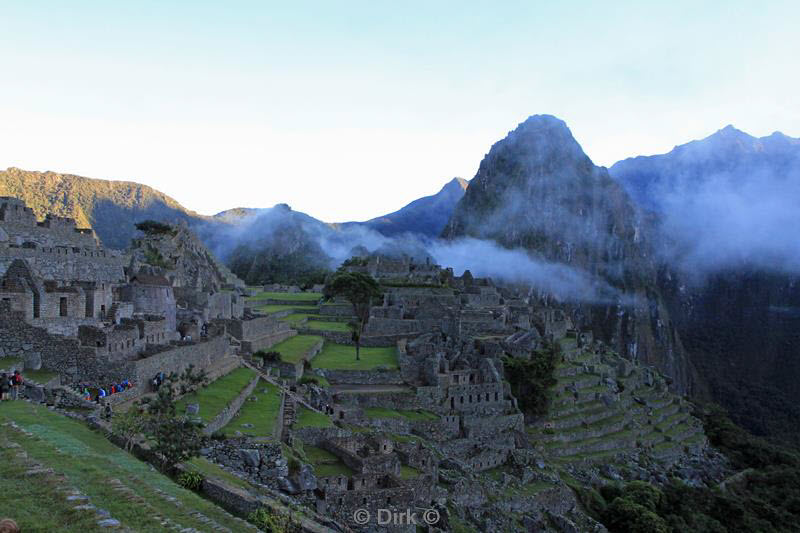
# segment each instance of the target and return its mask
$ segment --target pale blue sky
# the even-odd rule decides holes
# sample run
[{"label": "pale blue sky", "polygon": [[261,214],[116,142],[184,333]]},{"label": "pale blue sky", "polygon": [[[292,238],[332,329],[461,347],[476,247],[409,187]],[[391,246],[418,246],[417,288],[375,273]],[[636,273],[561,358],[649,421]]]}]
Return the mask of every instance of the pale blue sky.
[{"label": "pale blue sky", "polygon": [[262,207],[281,202],[328,221],[363,219],[391,211],[420,196],[433,193],[452,176],[472,177],[488,148],[532,113],[550,113],[565,119],[588,156],[605,166],[627,156],[668,151],[672,146],[707,135],[729,123],[757,136],[779,130],[800,137],[800,74],[796,57],[800,46],[800,1],[474,2],[326,2],[4,1],[0,3],[0,165],[142,182],[167,193],[187,207],[208,214],[236,206]]}]

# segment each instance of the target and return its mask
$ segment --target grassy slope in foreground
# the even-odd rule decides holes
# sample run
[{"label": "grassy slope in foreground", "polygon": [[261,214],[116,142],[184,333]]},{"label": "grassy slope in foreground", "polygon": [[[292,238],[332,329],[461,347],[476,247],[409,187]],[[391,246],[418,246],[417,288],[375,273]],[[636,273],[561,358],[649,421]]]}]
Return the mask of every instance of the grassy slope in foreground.
[{"label": "grassy slope in foreground", "polygon": [[[135,531],[158,532],[165,528],[156,517],[160,516],[180,525],[206,531],[210,527],[192,514],[197,512],[236,531],[250,530],[223,510],[192,492],[182,488],[147,464],[126,453],[109,442],[98,432],[92,431],[82,423],[28,402],[4,402],[0,414],[0,423],[13,421],[34,435],[30,437],[7,427],[3,427],[3,438],[18,443],[31,459],[66,476],[68,485],[77,489],[88,496],[92,504],[108,511],[125,526]],[[40,487],[22,485],[35,485],[33,478],[15,479],[18,474],[13,464],[2,461],[3,488],[10,478],[13,486],[0,497],[0,515],[14,517],[23,525],[23,531],[95,531],[81,520],[70,522],[72,515],[50,497],[47,483],[39,483]],[[132,496],[112,490],[108,482],[114,478],[130,489]],[[182,505],[168,501],[163,494],[176,498]],[[57,527],[48,528],[51,519],[59,519]],[[24,493],[28,498],[16,498],[11,495],[20,495]]]}]

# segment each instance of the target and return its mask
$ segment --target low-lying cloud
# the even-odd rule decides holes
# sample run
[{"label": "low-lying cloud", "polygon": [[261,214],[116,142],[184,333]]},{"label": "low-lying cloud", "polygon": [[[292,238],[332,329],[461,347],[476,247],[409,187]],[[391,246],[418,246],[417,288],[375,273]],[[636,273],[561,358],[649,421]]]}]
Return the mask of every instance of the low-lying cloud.
[{"label": "low-lying cloud", "polygon": [[470,238],[463,238],[451,241],[432,239],[411,234],[388,237],[366,227],[358,225],[331,226],[281,205],[270,209],[257,210],[236,219],[204,226],[197,230],[216,255],[226,261],[239,246],[245,246],[253,250],[266,250],[270,253],[288,253],[300,249],[303,253],[314,254],[330,269],[334,269],[356,252],[382,253],[388,255],[406,255],[420,262],[428,258],[445,267],[452,267],[457,276],[469,269],[475,276],[488,277],[501,282],[529,285],[541,294],[546,294],[563,301],[602,303],[621,303],[622,294],[602,280],[580,269],[535,258],[523,249],[505,249],[493,241]]}]

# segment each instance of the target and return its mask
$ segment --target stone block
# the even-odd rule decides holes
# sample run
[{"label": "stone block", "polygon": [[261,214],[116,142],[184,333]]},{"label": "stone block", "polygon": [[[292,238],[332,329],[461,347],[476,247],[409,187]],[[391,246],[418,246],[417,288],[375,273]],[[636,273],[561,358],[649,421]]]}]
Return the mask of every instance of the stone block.
[{"label": "stone block", "polygon": [[259,465],[261,460],[260,455],[258,450],[252,449],[240,449],[240,455],[245,464],[248,466],[257,468]]},{"label": "stone block", "polygon": [[41,353],[32,351],[25,354],[24,363],[24,370],[40,370],[42,365],[42,360]]}]

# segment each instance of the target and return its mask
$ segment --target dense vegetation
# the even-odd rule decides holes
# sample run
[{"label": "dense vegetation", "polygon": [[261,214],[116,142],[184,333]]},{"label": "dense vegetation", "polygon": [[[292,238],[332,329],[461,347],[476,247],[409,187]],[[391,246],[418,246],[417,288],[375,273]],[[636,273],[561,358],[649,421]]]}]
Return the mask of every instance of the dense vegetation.
[{"label": "dense vegetation", "polygon": [[177,232],[171,225],[152,220],[145,220],[135,225],[136,229],[148,235],[173,235]]},{"label": "dense vegetation", "polygon": [[520,408],[525,415],[532,416],[540,416],[546,413],[549,403],[548,389],[556,383],[554,372],[561,355],[561,346],[557,343],[546,343],[543,349],[534,351],[529,360],[509,357],[504,358],[505,375],[510,382],[512,393],[518,400]]},{"label": "dense vegetation", "polygon": [[326,276],[331,272],[327,267],[328,258],[324,256],[309,243],[300,243],[296,249],[281,249],[270,245],[260,248],[244,245],[240,245],[232,251],[227,262],[232,272],[242,279],[249,285],[260,285],[273,283],[299,285],[302,289],[324,283]]},{"label": "dense vegetation", "polygon": [[607,485],[596,491],[584,491],[581,496],[587,508],[614,533],[708,532],[713,533],[736,532],[782,532],[797,531],[797,525],[800,521],[800,454],[797,449],[774,444],[748,433],[734,424],[722,409],[713,407],[697,414],[703,419],[706,432],[712,444],[724,453],[738,472],[715,488],[693,488],[675,480],[661,488],[637,480],[624,485]]}]

